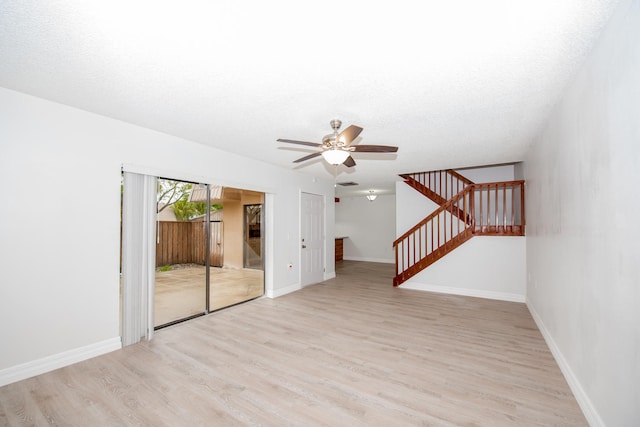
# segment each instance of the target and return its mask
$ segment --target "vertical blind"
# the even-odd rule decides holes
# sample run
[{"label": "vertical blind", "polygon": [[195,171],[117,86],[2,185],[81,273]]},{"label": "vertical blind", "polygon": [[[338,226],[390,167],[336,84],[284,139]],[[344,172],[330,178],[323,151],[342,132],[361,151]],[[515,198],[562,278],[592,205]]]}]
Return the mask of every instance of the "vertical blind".
[{"label": "vertical blind", "polygon": [[144,339],[148,340],[152,338],[154,328],[153,307],[155,272],[155,250],[156,198],[157,182],[156,177],[128,172],[124,172],[123,190],[122,229],[122,342],[123,346],[134,344]]}]

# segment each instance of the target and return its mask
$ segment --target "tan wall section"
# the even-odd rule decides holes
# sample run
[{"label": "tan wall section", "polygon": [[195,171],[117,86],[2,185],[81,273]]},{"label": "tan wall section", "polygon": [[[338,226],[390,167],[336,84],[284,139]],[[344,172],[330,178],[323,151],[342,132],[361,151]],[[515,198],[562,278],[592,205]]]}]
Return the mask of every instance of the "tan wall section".
[{"label": "tan wall section", "polygon": [[225,188],[223,195],[224,252],[224,267],[233,268],[243,268],[243,250],[244,234],[243,215],[244,205],[253,204],[262,204],[264,200],[263,193],[244,190],[239,190],[231,188]]},{"label": "tan wall section", "polygon": [[242,244],[243,238],[243,207],[240,200],[225,200],[223,204],[224,216],[224,266],[232,268],[243,268],[243,248]]}]

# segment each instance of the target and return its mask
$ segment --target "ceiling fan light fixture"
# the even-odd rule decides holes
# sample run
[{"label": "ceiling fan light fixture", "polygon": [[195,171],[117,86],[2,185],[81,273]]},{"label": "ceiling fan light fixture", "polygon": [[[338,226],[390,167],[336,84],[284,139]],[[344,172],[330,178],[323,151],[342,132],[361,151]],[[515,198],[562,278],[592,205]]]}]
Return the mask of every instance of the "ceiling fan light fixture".
[{"label": "ceiling fan light fixture", "polygon": [[374,190],[370,190],[368,195],[366,197],[370,202],[374,201],[377,197],[377,196],[378,195],[374,194]]},{"label": "ceiling fan light fixture", "polygon": [[338,149],[333,149],[329,150],[325,150],[322,155],[327,162],[332,165],[339,165],[345,162],[349,156],[349,152]]}]

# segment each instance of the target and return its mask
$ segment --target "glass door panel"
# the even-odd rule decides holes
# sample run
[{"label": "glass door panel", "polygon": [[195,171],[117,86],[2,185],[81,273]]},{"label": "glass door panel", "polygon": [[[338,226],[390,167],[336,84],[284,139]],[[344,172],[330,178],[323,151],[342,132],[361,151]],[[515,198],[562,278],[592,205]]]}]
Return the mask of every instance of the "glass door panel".
[{"label": "glass door panel", "polygon": [[158,178],[158,203],[156,253],[156,272],[154,302],[154,326],[158,327],[206,313],[206,281],[207,273],[206,260],[207,238],[206,197],[202,200],[197,199],[197,193],[206,193],[206,186],[181,181]]},{"label": "glass door panel", "polygon": [[263,262],[262,251],[263,247],[262,228],[262,204],[244,205],[244,267],[262,270]]},{"label": "glass door panel", "polygon": [[223,245],[224,261],[221,268],[210,268],[210,311],[220,309],[259,297],[264,294],[264,277],[263,256],[264,246],[263,211],[264,193],[225,187],[222,192],[221,204],[224,221],[224,234]]}]

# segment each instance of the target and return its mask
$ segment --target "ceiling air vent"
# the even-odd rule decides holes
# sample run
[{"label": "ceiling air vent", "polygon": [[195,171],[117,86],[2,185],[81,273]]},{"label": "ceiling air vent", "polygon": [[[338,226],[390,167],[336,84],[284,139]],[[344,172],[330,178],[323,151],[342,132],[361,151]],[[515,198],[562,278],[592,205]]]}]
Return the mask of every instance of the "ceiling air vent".
[{"label": "ceiling air vent", "polygon": [[355,186],[359,185],[358,183],[354,182],[341,182],[336,184],[345,187],[351,186]]}]

